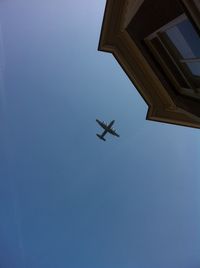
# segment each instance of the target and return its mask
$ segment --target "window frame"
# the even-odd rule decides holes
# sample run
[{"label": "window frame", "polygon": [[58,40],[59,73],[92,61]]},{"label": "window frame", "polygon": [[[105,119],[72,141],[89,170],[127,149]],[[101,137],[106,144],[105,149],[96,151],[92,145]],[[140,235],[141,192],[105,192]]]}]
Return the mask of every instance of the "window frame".
[{"label": "window frame", "polygon": [[[193,75],[186,63],[193,62],[200,62],[200,58],[181,59],[179,52],[175,46],[171,41],[165,32],[167,30],[186,20],[190,20],[184,12],[183,14],[179,16],[165,25],[159,28],[144,39],[145,43],[157,61],[161,66],[167,76],[173,84],[178,92],[184,95],[200,99],[200,76]],[[162,48],[160,51],[163,50],[163,55],[159,50],[155,45],[155,41],[160,43],[159,44]],[[177,72],[172,72],[172,69],[176,68]],[[184,81],[181,86],[181,80]]]}]

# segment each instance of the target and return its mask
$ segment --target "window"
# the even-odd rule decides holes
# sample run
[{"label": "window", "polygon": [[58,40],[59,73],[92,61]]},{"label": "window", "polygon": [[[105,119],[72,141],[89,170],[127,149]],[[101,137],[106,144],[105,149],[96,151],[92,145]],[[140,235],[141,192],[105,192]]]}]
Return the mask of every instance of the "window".
[{"label": "window", "polygon": [[151,50],[153,54],[162,67],[168,77],[175,86],[176,89],[183,94],[185,94],[194,97],[200,98],[200,37],[195,28],[185,14],[183,14],[177,18],[148,36],[145,40],[146,43]]}]

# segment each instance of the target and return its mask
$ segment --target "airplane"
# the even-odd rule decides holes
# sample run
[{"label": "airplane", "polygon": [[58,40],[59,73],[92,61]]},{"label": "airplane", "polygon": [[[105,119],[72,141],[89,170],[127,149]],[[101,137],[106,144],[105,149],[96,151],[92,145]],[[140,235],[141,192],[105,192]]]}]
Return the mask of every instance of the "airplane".
[{"label": "airplane", "polygon": [[103,121],[102,123],[100,120],[96,119],[96,121],[104,130],[102,134],[100,135],[101,134],[96,134],[98,138],[99,138],[104,141],[105,141],[107,140],[103,137],[108,133],[109,133],[117,137],[121,137],[116,133],[115,129],[112,128],[113,123],[114,125],[115,120],[112,121],[108,124]]}]

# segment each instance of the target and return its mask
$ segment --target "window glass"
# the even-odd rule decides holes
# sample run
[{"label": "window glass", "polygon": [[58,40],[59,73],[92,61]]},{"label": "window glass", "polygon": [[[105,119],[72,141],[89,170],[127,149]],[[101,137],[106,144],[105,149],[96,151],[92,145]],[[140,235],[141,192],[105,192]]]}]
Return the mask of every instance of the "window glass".
[{"label": "window glass", "polygon": [[185,20],[176,26],[178,27],[178,28],[184,37],[186,41],[189,45],[195,56],[196,57],[200,57],[200,37],[192,24],[189,20]]},{"label": "window glass", "polygon": [[187,65],[192,73],[192,74],[196,76],[200,76],[200,61],[198,62],[187,63]]},{"label": "window glass", "polygon": [[196,58],[200,57],[200,38],[198,34],[189,20],[186,19],[180,23],[173,27],[169,28],[166,32],[168,36],[175,46],[182,56],[182,57],[186,59],[189,58]]},{"label": "window glass", "polygon": [[166,32],[168,36],[174,45],[180,53],[183,58],[194,58],[194,54],[184,37],[180,31],[177,26],[171,28],[167,30],[166,31]]}]

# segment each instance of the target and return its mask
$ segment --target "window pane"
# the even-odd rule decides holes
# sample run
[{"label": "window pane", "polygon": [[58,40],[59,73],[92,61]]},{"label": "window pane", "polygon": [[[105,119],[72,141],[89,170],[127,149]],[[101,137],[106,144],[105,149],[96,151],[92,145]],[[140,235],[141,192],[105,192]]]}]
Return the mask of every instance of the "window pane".
[{"label": "window pane", "polygon": [[181,32],[178,28],[177,26],[171,28],[167,30],[166,29],[166,33],[173,44],[179,52],[184,59],[189,58],[194,58],[195,56],[193,52],[185,39]]},{"label": "window pane", "polygon": [[169,28],[166,32],[168,36],[179,52],[184,59],[200,57],[200,38],[193,26],[190,22],[189,20],[185,20],[173,27]]},{"label": "window pane", "polygon": [[195,56],[196,57],[200,57],[200,37],[196,31],[194,27],[189,20],[186,20],[177,25],[178,28],[184,37],[186,41],[189,45]]},{"label": "window pane", "polygon": [[192,63],[187,63],[187,65],[192,73],[192,74],[200,77],[200,62],[194,62]]}]

